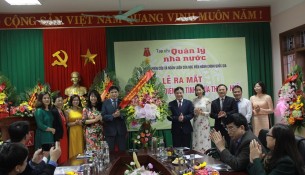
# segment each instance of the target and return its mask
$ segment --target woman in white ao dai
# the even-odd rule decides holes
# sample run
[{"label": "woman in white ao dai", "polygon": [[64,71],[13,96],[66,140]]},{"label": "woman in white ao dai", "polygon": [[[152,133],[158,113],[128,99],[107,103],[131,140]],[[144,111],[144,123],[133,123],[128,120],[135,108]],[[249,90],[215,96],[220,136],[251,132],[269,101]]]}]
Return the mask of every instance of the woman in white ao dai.
[{"label": "woman in white ao dai", "polygon": [[205,92],[204,88],[202,84],[197,84],[195,87],[195,95],[198,97],[193,100],[194,108],[193,129],[192,145],[193,149],[202,153],[211,148],[211,141],[209,137],[210,133],[210,128],[209,119],[211,107],[211,103],[210,99],[204,96]]}]

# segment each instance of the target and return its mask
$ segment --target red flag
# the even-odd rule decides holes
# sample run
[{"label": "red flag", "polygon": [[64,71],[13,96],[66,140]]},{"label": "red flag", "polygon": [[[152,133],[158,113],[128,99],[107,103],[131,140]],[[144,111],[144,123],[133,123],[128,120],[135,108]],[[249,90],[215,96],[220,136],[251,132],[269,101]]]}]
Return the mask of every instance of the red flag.
[{"label": "red flag", "polygon": [[[43,34],[44,44],[44,53],[45,81],[49,83],[53,92],[55,90],[60,90],[62,93],[68,87],[72,85],[71,78],[71,73],[75,71],[79,72],[81,77],[80,85],[84,86],[88,89],[92,83],[95,76],[98,72],[106,67],[106,49],[105,32],[105,28],[74,28],[70,29],[58,29],[54,30],[52,29],[44,30]],[[89,48],[90,54],[98,54],[94,59],[95,64],[88,62],[85,66],[85,58],[81,57],[81,55],[86,55]]]}]

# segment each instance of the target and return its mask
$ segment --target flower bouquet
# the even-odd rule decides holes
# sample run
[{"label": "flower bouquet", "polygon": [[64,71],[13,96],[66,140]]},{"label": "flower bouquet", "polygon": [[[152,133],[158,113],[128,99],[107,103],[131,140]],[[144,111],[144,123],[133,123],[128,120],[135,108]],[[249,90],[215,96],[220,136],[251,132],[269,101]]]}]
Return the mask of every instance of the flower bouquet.
[{"label": "flower bouquet", "polygon": [[44,92],[50,92],[50,85],[48,84],[43,84],[39,82],[34,86],[34,87],[26,91],[20,95],[23,102],[18,105],[20,106],[15,106],[10,108],[12,109],[10,111],[13,116],[22,117],[33,117],[34,115],[36,101],[39,94],[39,93]]},{"label": "flower bouquet", "polygon": [[150,142],[151,144],[151,140],[156,130],[154,127],[154,130],[151,126],[149,121],[145,121],[147,122],[143,122],[138,132],[138,135],[137,133],[134,139],[133,137],[133,147],[135,148],[136,143],[138,145],[142,145],[142,147],[146,147],[147,148],[149,144]]},{"label": "flower bouquet", "polygon": [[12,86],[9,80],[6,76],[0,74],[0,118],[9,116],[9,109],[12,104],[17,101],[17,97],[15,87]]},{"label": "flower bouquet", "polygon": [[133,162],[130,162],[130,165],[127,165],[128,168],[129,169],[124,172],[124,175],[158,175],[160,174],[154,171],[153,170],[153,165],[150,163],[148,164],[146,168],[143,166],[141,166],[138,160],[137,156],[135,152],[133,152]]},{"label": "flower bouquet", "polygon": [[282,122],[287,124],[291,126],[295,129],[299,127],[304,126],[305,123],[304,118],[305,113],[304,108],[305,99],[304,97],[304,93],[301,89],[302,81],[302,68],[298,65],[293,68],[293,70],[285,81],[284,84],[281,88],[278,93],[279,97],[276,107],[274,110],[274,115],[282,118]]},{"label": "flower bouquet", "polygon": [[124,91],[128,92],[128,94],[123,100],[127,97],[131,98],[127,102],[126,106],[122,107],[122,111],[127,118],[126,122],[128,127],[135,128],[139,127],[143,122],[148,121],[152,124],[157,121],[163,121],[169,114],[168,106],[166,102],[167,96],[165,92],[165,88],[161,81],[157,78],[155,73],[152,71],[150,66],[148,62],[143,61],[140,67],[136,67],[133,72],[132,78],[129,79]]},{"label": "flower bouquet", "polygon": [[203,162],[196,165],[193,167],[186,169],[181,172],[182,175],[219,175],[220,173],[218,171],[211,167],[207,166],[207,163],[205,162]]},{"label": "flower bouquet", "polygon": [[109,97],[109,88],[113,85],[119,86],[119,82],[114,73],[104,70],[102,71],[101,71],[96,75],[92,84],[90,88],[90,90],[92,90],[94,89],[98,91],[101,96],[102,101],[104,101],[108,99]]},{"label": "flower bouquet", "polygon": [[18,117],[31,117],[35,116],[33,114],[34,110],[32,109],[35,109],[31,107],[28,103],[29,102],[24,102],[20,104],[20,105],[16,107],[12,107],[11,110],[11,114]]},{"label": "flower bouquet", "polygon": [[27,101],[27,105],[33,108],[35,108],[36,101],[38,96],[41,92],[51,92],[50,87],[50,85],[46,83],[42,83],[38,82],[34,87],[30,89],[25,91],[26,92],[21,94],[21,98],[23,101]]}]

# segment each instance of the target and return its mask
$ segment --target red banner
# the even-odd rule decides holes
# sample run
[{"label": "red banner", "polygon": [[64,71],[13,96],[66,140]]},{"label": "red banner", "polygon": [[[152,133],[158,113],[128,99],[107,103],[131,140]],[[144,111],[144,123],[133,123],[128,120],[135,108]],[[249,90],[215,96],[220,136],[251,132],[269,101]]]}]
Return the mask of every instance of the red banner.
[{"label": "red banner", "polygon": [[62,96],[66,88],[72,85],[71,78],[71,73],[76,71],[80,73],[81,80],[80,85],[86,87],[88,90],[92,83],[96,74],[101,70],[105,69],[106,65],[106,49],[105,32],[105,28],[73,28],[69,29],[59,29],[55,30],[47,29],[43,31],[44,58],[45,81],[52,85],[52,90],[58,90],[62,92]]},{"label": "red banner", "polygon": [[[253,7],[249,8],[232,8],[210,9],[179,10],[145,11],[141,11],[129,17],[137,20],[137,22],[127,22],[122,20],[118,20],[114,18],[109,18],[86,16],[82,16],[82,13],[57,13],[35,14],[0,14],[0,29],[5,29],[40,28],[73,27],[95,27],[118,26],[156,25],[177,24],[195,24],[218,23],[247,22],[270,22],[271,18],[270,13],[270,7]],[[91,15],[110,16],[117,15],[119,12],[91,12],[85,14]],[[53,20],[60,21],[59,25],[42,25],[38,20]]]},{"label": "red banner", "polygon": [[126,95],[122,101],[119,106],[120,106],[121,109],[125,108],[130,102],[134,97],[140,90],[151,78],[154,74],[155,73],[151,70],[150,70],[145,73],[145,74],[133,89],[129,92],[127,96]]},{"label": "red banner", "polygon": [[113,84],[113,83],[111,80],[107,85],[104,90],[100,96],[101,96],[101,100],[104,101],[106,97],[106,96],[108,93],[109,89]]}]

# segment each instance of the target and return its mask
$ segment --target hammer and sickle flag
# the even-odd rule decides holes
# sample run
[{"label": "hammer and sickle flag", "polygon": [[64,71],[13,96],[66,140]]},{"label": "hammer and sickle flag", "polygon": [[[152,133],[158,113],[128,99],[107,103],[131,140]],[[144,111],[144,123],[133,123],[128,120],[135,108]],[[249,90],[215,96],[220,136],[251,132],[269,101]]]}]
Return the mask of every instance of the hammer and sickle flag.
[{"label": "hammer and sickle flag", "polygon": [[[58,65],[59,66],[65,66],[63,67],[67,68],[67,64],[66,64],[68,60],[68,56],[66,52],[63,50],[59,50],[52,54],[53,57],[57,57],[57,61],[56,59],[52,64],[52,66]],[[64,59],[62,59],[62,58],[59,54],[62,52],[64,55]]]}]

